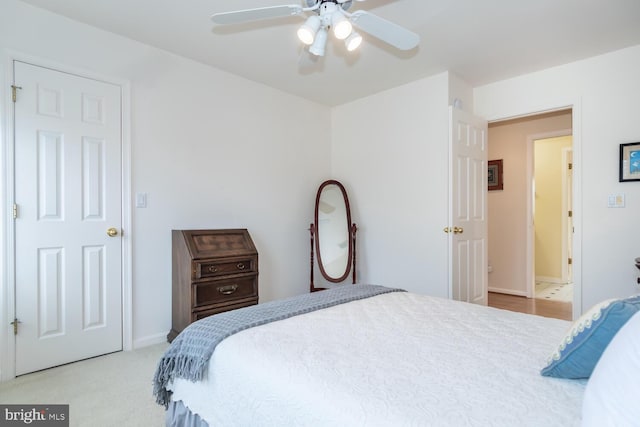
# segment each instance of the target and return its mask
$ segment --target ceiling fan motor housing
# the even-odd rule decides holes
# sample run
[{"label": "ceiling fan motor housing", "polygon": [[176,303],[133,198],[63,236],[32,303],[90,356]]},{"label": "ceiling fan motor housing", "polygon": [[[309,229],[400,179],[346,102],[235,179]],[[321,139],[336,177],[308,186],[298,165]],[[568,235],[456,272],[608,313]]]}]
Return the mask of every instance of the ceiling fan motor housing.
[{"label": "ceiling fan motor housing", "polygon": [[318,4],[322,7],[323,4],[328,3],[332,3],[340,6],[343,10],[347,10],[351,7],[352,1],[353,0],[342,0],[344,1],[336,0],[306,0],[307,7],[312,7]]}]

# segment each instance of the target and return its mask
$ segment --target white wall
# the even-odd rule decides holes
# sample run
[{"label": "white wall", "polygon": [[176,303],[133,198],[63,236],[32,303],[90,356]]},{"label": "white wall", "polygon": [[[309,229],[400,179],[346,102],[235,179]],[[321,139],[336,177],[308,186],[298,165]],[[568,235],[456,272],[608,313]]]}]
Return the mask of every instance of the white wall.
[{"label": "white wall", "polygon": [[456,107],[473,114],[473,87],[472,87],[460,77],[453,73],[449,72],[448,74],[449,84],[448,105],[455,105],[457,100],[459,104]]},{"label": "white wall", "polygon": [[[248,228],[259,252],[261,302],[306,292],[308,288],[308,225],[312,220],[315,190],[330,169],[330,112],[328,108],[174,55],[29,6],[15,0],[2,0],[0,19],[0,48],[129,82],[131,89],[131,145],[132,193],[148,192],[148,208],[133,210],[133,230],[124,230],[133,233],[133,341],[135,347],[163,340],[171,325],[171,259],[170,230],[184,228]],[[6,100],[9,74],[5,72],[1,94]],[[4,296],[9,285],[3,279],[0,296]],[[4,339],[0,346],[0,356],[4,347]]]},{"label": "white wall", "polygon": [[447,297],[447,236],[442,230],[447,224],[448,188],[448,111],[449,81],[446,72],[334,108],[332,115],[333,132],[332,141],[332,176],[343,182],[350,196],[354,220],[359,224],[358,243],[359,281],[406,289],[411,291],[443,297]]},{"label": "white wall", "polygon": [[[582,178],[581,192],[575,196],[581,200],[581,205],[575,206],[575,215],[582,225],[575,231],[581,234],[582,247],[577,249],[582,253],[582,308],[585,309],[605,298],[626,296],[639,292],[636,282],[637,272],[633,260],[640,255],[637,228],[640,211],[640,182],[618,183],[619,144],[640,141],[640,104],[637,99],[640,92],[640,45],[604,55],[476,88],[474,92],[475,112],[491,120],[516,116],[555,107],[577,104],[580,115],[580,125],[574,123],[574,141],[581,143],[573,158],[576,171]],[[626,209],[607,209],[607,196],[613,193],[626,193]]]}]

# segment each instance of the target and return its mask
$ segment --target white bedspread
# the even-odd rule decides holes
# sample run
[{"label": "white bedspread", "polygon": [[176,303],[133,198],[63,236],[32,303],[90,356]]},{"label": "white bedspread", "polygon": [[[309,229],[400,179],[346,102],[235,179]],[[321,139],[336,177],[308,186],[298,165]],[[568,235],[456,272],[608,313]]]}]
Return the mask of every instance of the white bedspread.
[{"label": "white bedspread", "polygon": [[218,345],[210,362],[208,379],[198,383],[178,379],[171,387],[174,400],[179,400],[213,426],[480,426],[579,426],[582,397],[586,382],[542,377],[539,372],[569,326],[570,322],[511,312],[410,293],[390,293],[337,306],[246,330],[228,338]]}]

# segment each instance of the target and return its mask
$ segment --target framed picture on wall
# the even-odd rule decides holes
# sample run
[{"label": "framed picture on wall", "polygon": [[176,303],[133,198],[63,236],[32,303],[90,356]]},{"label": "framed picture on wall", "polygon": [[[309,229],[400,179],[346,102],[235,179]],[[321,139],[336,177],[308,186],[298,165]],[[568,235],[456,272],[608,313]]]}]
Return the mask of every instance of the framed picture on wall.
[{"label": "framed picture on wall", "polygon": [[503,159],[493,160],[488,161],[488,191],[499,190],[503,190]]},{"label": "framed picture on wall", "polygon": [[636,142],[634,143],[620,144],[620,152],[619,175],[619,182],[634,181],[640,181],[640,142]]}]

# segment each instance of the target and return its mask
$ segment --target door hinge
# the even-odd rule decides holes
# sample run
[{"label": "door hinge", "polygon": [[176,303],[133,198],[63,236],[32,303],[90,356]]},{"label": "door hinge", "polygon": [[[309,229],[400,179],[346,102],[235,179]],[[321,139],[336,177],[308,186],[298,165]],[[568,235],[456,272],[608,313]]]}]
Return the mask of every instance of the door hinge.
[{"label": "door hinge", "polygon": [[14,85],[11,85],[12,91],[12,101],[15,103],[17,100],[17,90],[22,89],[22,87]]},{"label": "door hinge", "polygon": [[17,335],[18,333],[18,324],[22,322],[17,319],[18,318],[14,318],[13,322],[9,323],[12,325],[13,325],[14,335]]},{"label": "door hinge", "polygon": [[568,169],[571,170],[572,170],[573,166],[573,165],[572,163],[568,163]]},{"label": "door hinge", "polygon": [[572,258],[568,258],[568,264],[571,265],[572,265]]},{"label": "door hinge", "polygon": [[17,219],[18,213],[18,205],[14,203],[13,206],[13,219]]},{"label": "door hinge", "polygon": [[569,212],[568,210],[568,217],[572,218],[573,214],[574,213],[570,210]]}]

